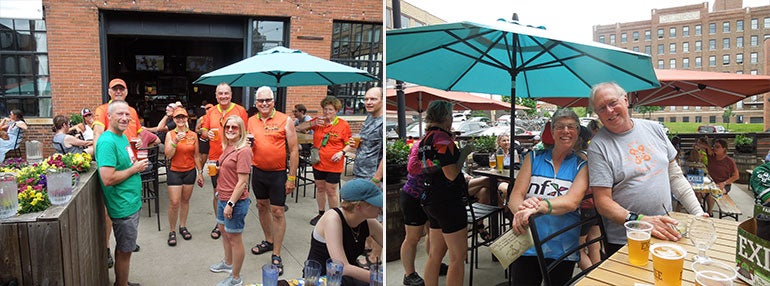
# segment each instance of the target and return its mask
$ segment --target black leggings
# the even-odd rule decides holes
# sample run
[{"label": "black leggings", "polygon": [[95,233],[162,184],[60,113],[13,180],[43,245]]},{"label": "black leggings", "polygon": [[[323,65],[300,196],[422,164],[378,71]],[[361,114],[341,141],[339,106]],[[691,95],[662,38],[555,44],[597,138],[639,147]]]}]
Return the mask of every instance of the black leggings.
[{"label": "black leggings", "polygon": [[[537,286],[541,285],[543,278],[540,271],[538,269],[538,260],[536,256],[521,256],[510,265],[510,272],[513,278],[513,285],[530,285]],[[561,261],[550,273],[550,277],[552,285],[563,285],[572,278],[576,262],[574,261]],[[546,259],[546,263],[551,263],[554,259]]]}]

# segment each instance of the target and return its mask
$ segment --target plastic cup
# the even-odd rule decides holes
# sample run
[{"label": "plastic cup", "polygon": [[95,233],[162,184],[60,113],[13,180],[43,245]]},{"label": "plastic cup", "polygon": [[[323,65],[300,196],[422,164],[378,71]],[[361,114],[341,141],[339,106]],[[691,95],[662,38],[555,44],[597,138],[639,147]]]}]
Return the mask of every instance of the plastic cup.
[{"label": "plastic cup", "polygon": [[140,140],[139,138],[135,138],[130,140],[130,146],[134,155],[130,157],[136,158],[138,155],[138,149],[136,145],[140,142]]},{"label": "plastic cup", "polygon": [[628,245],[629,259],[630,263],[637,266],[643,266],[647,265],[649,260],[650,244],[651,232],[653,228],[653,225],[647,222],[639,221],[629,221],[624,224],[626,231]]},{"label": "plastic cup", "polygon": [[495,157],[496,167],[499,172],[501,172],[503,171],[504,161],[503,163],[504,157],[504,155],[500,154],[496,154]]},{"label": "plastic cup", "polygon": [[489,168],[492,169],[496,168],[497,165],[496,164],[497,161],[495,157],[494,156],[490,156],[489,159]]},{"label": "plastic cup", "polygon": [[330,258],[326,260],[326,271],[327,269],[326,275],[327,277],[326,286],[340,286],[341,284],[343,269],[343,265],[344,265],[341,261]]},{"label": "plastic cup", "polygon": [[303,276],[305,283],[304,285],[310,286],[314,286],[318,285],[322,267],[320,263],[314,260],[307,260],[304,264]]},{"label": "plastic cup", "polygon": [[278,267],[276,265],[270,264],[266,264],[262,266],[262,285],[265,286],[277,286],[279,271]]},{"label": "plastic cup", "polygon": [[734,268],[727,264],[715,261],[699,261],[697,262],[693,262],[692,269],[696,275],[696,285],[703,286],[732,286],[734,280],[737,276],[737,272]]},{"label": "plastic cup", "polygon": [[380,264],[372,264],[369,266],[370,276],[370,284],[368,285],[375,286],[382,286],[383,284],[383,272],[382,265]]},{"label": "plastic cup", "polygon": [[683,247],[670,243],[655,243],[650,248],[653,258],[653,267],[655,283],[656,286],[681,286],[682,282],[683,265],[687,252]]},{"label": "plastic cup", "polygon": [[208,160],[210,161],[207,161],[208,172],[209,176],[211,176],[212,177],[217,175],[217,170],[216,161],[212,160]]},{"label": "plastic cup", "polygon": [[209,140],[216,141],[220,141],[219,138],[219,129],[217,128],[212,128],[211,131],[213,133],[213,137]]},{"label": "plastic cup", "polygon": [[139,150],[137,154],[137,158],[140,160],[147,159],[148,155],[148,151],[146,150]]},{"label": "plastic cup", "polygon": [[353,134],[352,139],[353,137],[354,143],[354,148],[359,148],[359,146],[361,142],[361,138],[360,134]]},{"label": "plastic cup", "polygon": [[247,133],[247,139],[251,147],[252,145],[253,147],[254,139],[254,135],[250,134],[252,133]]}]

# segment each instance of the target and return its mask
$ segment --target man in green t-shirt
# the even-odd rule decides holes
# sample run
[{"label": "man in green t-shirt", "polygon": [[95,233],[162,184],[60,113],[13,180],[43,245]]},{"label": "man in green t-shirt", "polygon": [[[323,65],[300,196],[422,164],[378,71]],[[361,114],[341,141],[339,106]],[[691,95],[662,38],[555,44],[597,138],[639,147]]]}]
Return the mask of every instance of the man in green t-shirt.
[{"label": "man in green t-shirt", "polygon": [[123,134],[129,124],[131,115],[128,104],[124,101],[114,100],[108,106],[109,129],[99,137],[95,152],[99,169],[100,181],[108,214],[111,219],[116,242],[115,255],[115,285],[132,285],[128,281],[128,277],[131,255],[136,246],[136,242],[139,218],[139,211],[142,205],[141,196],[141,178],[139,173],[148,167],[148,159],[135,161],[136,156],[129,145],[127,137]]}]

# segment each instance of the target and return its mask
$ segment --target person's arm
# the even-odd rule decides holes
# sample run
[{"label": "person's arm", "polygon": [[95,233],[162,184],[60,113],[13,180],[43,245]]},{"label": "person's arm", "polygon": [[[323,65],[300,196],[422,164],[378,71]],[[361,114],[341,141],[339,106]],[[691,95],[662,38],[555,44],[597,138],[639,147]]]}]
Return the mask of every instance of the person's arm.
[{"label": "person's arm", "polygon": [[65,135],[64,139],[65,147],[70,146],[76,146],[85,147],[89,146],[94,142],[90,141],[81,140],[71,135]]},{"label": "person's arm", "polygon": [[94,141],[94,146],[97,144],[98,140],[101,135],[105,130],[105,126],[104,125],[99,123],[95,123],[92,129],[93,129],[94,136],[93,143]]},{"label": "person's arm", "polygon": [[146,169],[148,165],[148,159],[144,159],[134,162],[130,168],[124,170],[116,171],[114,167],[103,166],[99,168],[100,175],[105,186],[110,186],[118,184],[124,181],[129,178],[129,177]]},{"label": "person's arm", "polygon": [[349,264],[343,245],[342,222],[336,211],[328,211],[330,216],[325,219],[322,227],[324,230],[324,236],[329,254],[331,258],[338,260],[343,263],[343,276],[349,276],[357,280],[365,282],[369,282],[369,271],[360,267],[357,265]]},{"label": "person's arm", "polygon": [[375,219],[367,219],[367,222],[369,227],[370,235],[375,241],[375,242],[381,246],[383,245],[383,232],[382,223],[379,222]]},{"label": "person's arm", "polygon": [[681,169],[676,160],[670,161],[668,170],[669,176],[670,186],[672,194],[690,214],[697,215],[708,216],[708,214],[703,211],[697,198],[690,182],[684,176]]},{"label": "person's arm", "polygon": [[[612,189],[609,187],[591,187],[593,192],[595,204],[598,212],[604,217],[618,224],[624,224],[627,216],[629,215],[630,211],[621,206],[612,199]],[[660,239],[676,241],[680,239],[681,235],[670,225],[677,225],[678,221],[668,216],[650,216],[643,214],[639,214],[642,216],[640,220],[651,223],[653,227],[652,235]]]},{"label": "person's arm", "polygon": [[296,126],[295,130],[301,132],[303,132],[312,129],[312,128],[314,125],[314,120],[309,120],[311,121],[307,121],[303,122]]},{"label": "person's arm", "polygon": [[196,139],[194,144],[195,148],[194,157],[194,161],[196,168],[196,181],[201,188],[203,185],[203,163],[201,160],[201,155],[199,149],[199,140]]},{"label": "person's arm", "polygon": [[730,160],[732,165],[732,169],[733,171],[730,177],[726,180],[717,184],[717,185],[720,189],[724,190],[726,186],[731,184],[739,179],[739,171],[736,164],[733,160]]},{"label": "person's arm", "polygon": [[383,177],[383,167],[384,169],[383,162],[385,162],[381,159],[380,159],[377,170],[375,172],[372,178],[372,181],[376,183],[379,186],[381,186],[382,181]]},{"label": "person's arm", "polygon": [[[245,190],[247,181],[248,181],[249,175],[248,173],[238,173],[238,180],[234,188],[231,197],[227,200],[235,204],[237,204],[241,196]],[[223,213],[226,218],[232,218],[232,214],[233,208],[226,204]]]},{"label": "person's arm", "polygon": [[293,192],[296,187],[296,176],[299,162],[297,134],[296,134],[293,123],[291,118],[287,118],[285,126],[286,136],[288,147],[290,153],[289,168],[289,172],[285,186],[286,190],[286,194]]},{"label": "person's arm", "polygon": [[168,161],[172,160],[175,154],[177,146],[176,147],[177,141],[176,143],[176,138],[171,138],[176,136],[172,136],[172,131],[170,131],[166,133],[164,147],[164,151],[166,158]]},{"label": "person's arm", "polygon": [[28,128],[28,124],[27,126],[26,122],[22,121],[17,121],[16,126],[21,129],[26,131]]}]

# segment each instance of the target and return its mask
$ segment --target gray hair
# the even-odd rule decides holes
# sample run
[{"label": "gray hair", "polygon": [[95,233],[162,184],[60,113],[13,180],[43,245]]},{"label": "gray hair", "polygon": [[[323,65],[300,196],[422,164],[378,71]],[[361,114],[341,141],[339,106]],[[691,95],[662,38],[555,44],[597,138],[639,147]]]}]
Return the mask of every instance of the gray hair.
[{"label": "gray hair", "polygon": [[426,111],[426,115],[425,119],[427,123],[434,124],[439,124],[444,122],[447,120],[451,120],[453,104],[449,102],[444,100],[433,100],[429,105]]},{"label": "gray hair", "polygon": [[266,86],[260,86],[255,93],[255,96],[261,93],[265,93],[265,92],[269,95],[271,99],[274,99],[274,95],[273,91],[270,87]]},{"label": "gray hair", "polygon": [[125,104],[123,105],[129,106],[127,102],[122,100],[112,100],[108,106],[108,113],[111,114],[115,111],[116,106],[120,104]]},{"label": "gray hair", "polygon": [[600,90],[607,89],[611,89],[616,94],[616,98],[627,96],[626,91],[615,82],[604,82],[593,86],[593,87],[590,93],[589,100],[589,105],[592,110],[595,106],[593,105],[596,95]]},{"label": "gray hair", "polygon": [[551,119],[552,124],[551,125],[552,132],[553,131],[555,131],[556,126],[556,122],[560,119],[564,118],[571,119],[578,123],[579,125],[579,118],[576,113],[572,110],[568,108],[564,108],[557,110],[553,115]]}]

